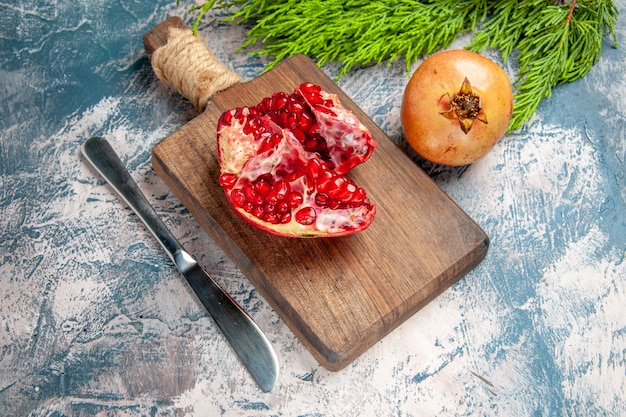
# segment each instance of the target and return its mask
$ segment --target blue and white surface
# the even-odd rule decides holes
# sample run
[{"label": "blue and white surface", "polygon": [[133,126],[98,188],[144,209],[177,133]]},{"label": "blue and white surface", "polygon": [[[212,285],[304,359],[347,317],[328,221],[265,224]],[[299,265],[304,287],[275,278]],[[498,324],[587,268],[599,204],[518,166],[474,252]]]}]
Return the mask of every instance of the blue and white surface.
[{"label": "blue and white surface", "polygon": [[[488,156],[467,168],[434,167],[414,158],[492,238],[486,261],[346,368],[336,374],[321,368],[233,264],[227,259],[150,168],[151,147],[197,115],[189,104],[155,78],[142,49],[142,34],[172,14],[191,22],[187,4],[178,7],[174,1],[132,2],[57,1],[48,3],[29,0],[3,4],[0,25],[0,416],[516,416],[626,416],[626,144],[626,26],[621,18],[617,26],[619,50],[606,42],[600,63],[583,80],[557,88],[526,127],[504,138]],[[280,356],[281,374],[273,393],[261,392],[235,358],[226,342],[153,238],[105,184],[87,168],[79,155],[80,144],[93,134],[107,137],[175,235],[248,311],[267,334]],[[402,62],[354,71],[337,83],[403,148],[398,108],[407,76]],[[215,15],[206,19],[200,31],[218,57],[249,79],[262,70],[265,61],[236,51],[245,36],[245,27],[222,24]],[[322,69],[334,77],[338,69],[328,65]]]}]

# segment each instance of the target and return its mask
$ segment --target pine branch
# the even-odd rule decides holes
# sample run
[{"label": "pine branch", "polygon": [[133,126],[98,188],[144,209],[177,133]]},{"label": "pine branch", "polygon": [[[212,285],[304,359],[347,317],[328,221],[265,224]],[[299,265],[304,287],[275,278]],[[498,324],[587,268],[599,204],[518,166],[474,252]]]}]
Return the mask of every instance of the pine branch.
[{"label": "pine branch", "polygon": [[357,0],[311,0],[304,2],[293,0],[211,0],[192,8],[200,12],[193,26],[194,32],[205,14],[213,8],[228,8],[233,11],[226,20],[249,24],[251,28],[240,49],[257,47],[252,54],[268,56],[273,59],[265,70],[270,69],[285,58],[297,54],[305,54],[317,60],[318,65],[336,61],[341,66],[339,77],[357,67],[404,59],[408,70],[421,57],[446,48],[462,33],[475,32],[468,48],[480,52],[488,48],[498,49],[505,62],[513,57],[517,62],[518,70],[514,82],[516,90],[513,118],[508,130],[516,130],[530,119],[543,99],[551,96],[552,87],[584,77],[599,59],[605,36],[613,36],[613,47],[617,46],[615,27],[619,10],[611,0],[421,0],[393,0],[379,1]]},{"label": "pine branch", "polygon": [[532,0],[527,2],[501,3],[493,11],[493,16],[474,37],[470,45],[471,49],[481,51],[488,47],[498,48],[505,62],[514,52],[518,52],[517,61],[519,67],[514,84],[516,88],[514,113],[508,131],[518,129],[532,117],[542,100],[551,96],[553,87],[584,77],[599,60],[604,36],[612,33],[614,40],[613,46],[616,47],[616,38],[614,30],[618,12],[612,1],[578,1],[574,0],[546,6],[544,0]]},{"label": "pine branch", "polygon": [[430,54],[451,44],[460,33],[473,30],[486,12],[486,0],[476,0],[461,2],[454,0],[423,2],[410,1],[374,2],[361,0],[343,1],[316,0],[304,2],[294,1],[254,2],[246,3],[228,19],[241,23],[253,21],[254,25],[248,33],[248,40],[243,44],[243,48],[260,43],[264,48],[253,53],[274,58],[266,69],[271,68],[286,57],[298,54],[305,54],[316,58],[319,65],[329,62],[338,62],[342,67],[339,75],[344,75],[355,67],[377,63],[387,60],[391,62],[401,57],[405,59],[407,68],[421,56]]}]

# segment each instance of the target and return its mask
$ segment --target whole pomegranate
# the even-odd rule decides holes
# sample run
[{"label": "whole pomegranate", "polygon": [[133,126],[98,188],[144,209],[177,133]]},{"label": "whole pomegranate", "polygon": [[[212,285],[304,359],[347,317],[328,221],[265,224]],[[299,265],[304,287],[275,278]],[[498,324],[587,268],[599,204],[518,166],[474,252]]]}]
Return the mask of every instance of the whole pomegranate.
[{"label": "whole pomegranate", "polygon": [[507,75],[499,65],[482,55],[466,50],[451,50],[437,53],[426,59],[415,71],[405,89],[401,109],[401,122],[406,140],[415,151],[424,158],[435,163],[454,166],[466,165],[476,161],[489,152],[506,132],[512,116],[513,106],[513,94],[511,85]]},{"label": "whole pomegranate", "polygon": [[224,112],[218,122],[218,155],[221,172],[219,180],[231,205],[242,218],[256,227],[277,235],[293,237],[342,236],[364,230],[374,219],[376,208],[369,200],[364,189],[359,187],[345,175],[355,166],[367,160],[377,145],[370,133],[351,112],[343,107],[336,96],[311,83],[303,83],[291,94],[278,92],[264,99],[256,106],[235,108]]}]

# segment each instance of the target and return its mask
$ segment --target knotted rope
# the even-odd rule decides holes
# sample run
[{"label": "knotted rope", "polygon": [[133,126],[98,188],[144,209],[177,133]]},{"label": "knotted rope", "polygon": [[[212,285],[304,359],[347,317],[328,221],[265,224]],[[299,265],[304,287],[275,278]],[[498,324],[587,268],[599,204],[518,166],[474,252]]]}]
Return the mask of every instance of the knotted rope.
[{"label": "knotted rope", "polygon": [[159,79],[172,85],[184,96],[191,101],[200,113],[204,110],[211,96],[217,92],[243,81],[242,77],[221,63],[200,38],[194,35],[190,29],[170,28],[167,44],[156,49],[152,56],[151,61],[155,73]]}]

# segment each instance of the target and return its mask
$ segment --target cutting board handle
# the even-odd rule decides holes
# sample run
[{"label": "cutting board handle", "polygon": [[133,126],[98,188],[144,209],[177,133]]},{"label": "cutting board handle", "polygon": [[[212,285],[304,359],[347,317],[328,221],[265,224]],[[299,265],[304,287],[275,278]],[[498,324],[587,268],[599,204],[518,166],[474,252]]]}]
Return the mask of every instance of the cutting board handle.
[{"label": "cutting board handle", "polygon": [[199,36],[195,36],[190,28],[178,17],[173,16],[164,21],[145,34],[143,40],[145,51],[151,61],[153,69],[158,78],[176,88],[179,93],[191,101],[199,112],[203,112],[210,98],[217,92],[243,81],[242,77],[220,62]]}]

